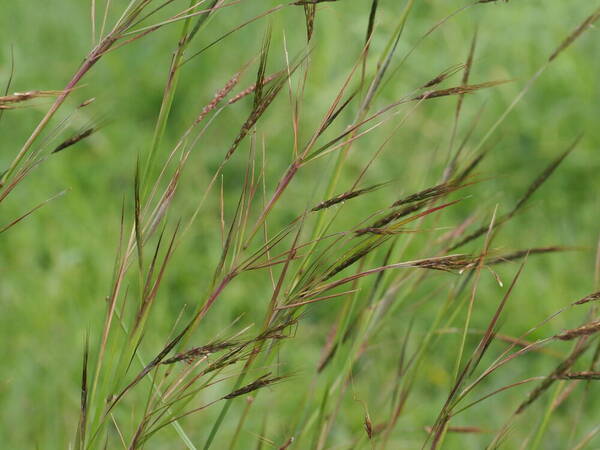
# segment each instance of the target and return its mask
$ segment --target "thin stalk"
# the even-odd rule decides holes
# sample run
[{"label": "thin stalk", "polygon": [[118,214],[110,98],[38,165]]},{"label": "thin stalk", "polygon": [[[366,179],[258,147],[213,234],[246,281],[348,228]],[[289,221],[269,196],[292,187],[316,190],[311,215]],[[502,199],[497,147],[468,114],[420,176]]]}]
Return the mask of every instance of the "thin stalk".
[{"label": "thin stalk", "polygon": [[[169,116],[172,109],[173,102],[179,78],[179,66],[189,42],[188,35],[188,31],[193,17],[189,17],[184,20],[181,31],[177,49],[172,59],[167,82],[164,91],[158,118],[155,127],[153,136],[142,179],[143,195],[145,198],[148,186],[148,178],[153,165],[156,154],[164,136]],[[192,8],[196,2],[195,0],[190,0],[190,8]]]},{"label": "thin stalk", "polygon": [[548,425],[551,416],[554,410],[554,407],[556,400],[562,391],[565,384],[562,380],[557,386],[552,397],[549,402],[543,417],[542,421],[539,426],[537,431],[533,442],[531,445],[531,450],[537,450],[541,442]]}]

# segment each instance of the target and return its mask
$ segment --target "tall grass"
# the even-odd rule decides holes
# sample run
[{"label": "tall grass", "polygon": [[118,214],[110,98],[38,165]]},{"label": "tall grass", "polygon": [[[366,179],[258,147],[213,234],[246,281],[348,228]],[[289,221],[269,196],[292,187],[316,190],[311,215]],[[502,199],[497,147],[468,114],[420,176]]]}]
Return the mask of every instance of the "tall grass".
[{"label": "tall grass", "polygon": [[[406,423],[416,423],[424,429],[419,448],[461,447],[461,439],[492,448],[517,441],[525,448],[544,448],[552,418],[578,387],[598,380],[598,292],[569,303],[550,317],[540,318],[518,336],[500,334],[501,325],[511,318],[504,313],[527,273],[528,259],[574,249],[556,245],[504,250],[493,245],[498,233],[517,216],[526,213],[531,200],[581,141],[576,129],[567,148],[554,147],[555,158],[532,172],[531,181],[508,212],[481,199],[475,212],[460,206],[487,178],[478,172],[507,116],[519,105],[543,73],[589,33],[600,16],[600,9],[581,12],[580,24],[556,41],[555,48],[529,80],[471,80],[482,29],[463,45],[465,60],[419,81],[386,104],[379,94],[393,84],[421,43],[450,25],[452,17],[480,8],[512,6],[482,0],[463,6],[420,32],[422,37],[410,46],[402,40],[418,2],[382,6],[379,0],[366,1],[354,20],[364,26],[364,36],[350,66],[336,65],[336,78],[320,96],[327,105],[321,110],[306,109],[302,100],[311,83],[322,8],[346,8],[343,0],[278,2],[273,5],[226,0],[176,1],[133,0],[129,3],[91,1],[92,48],[63,89],[10,94],[10,80],[0,102],[0,112],[10,114],[38,99],[53,98],[51,105],[2,173],[0,202],[28,178],[34,184],[38,166],[95,135],[102,124],[95,122],[68,136],[65,131],[74,115],[95,105],[92,98],[74,107],[69,100],[84,85],[86,76],[114,52],[173,27],[178,27],[154,128],[153,137],[144,150],[123,157],[137,160],[129,197],[123,201],[114,263],[104,316],[84,319],[103,323],[100,334],[90,331],[83,343],[79,417],[68,446],[79,449],[112,448],[152,448],[168,435],[167,448],[362,448],[403,448]],[[444,120],[450,141],[440,151],[445,162],[434,183],[415,192],[399,193],[397,181],[374,179],[370,174],[392,142],[423,109],[448,100],[455,101],[454,113]],[[172,145],[167,138],[176,97],[185,94],[181,76],[189,62],[223,40],[235,41],[244,26],[264,23],[264,33],[234,73],[221,74],[222,83],[206,104],[198,104],[196,113],[185,118],[187,126]],[[160,287],[185,262],[176,258],[179,250],[189,244],[202,216],[215,214],[209,239],[221,240],[219,254],[198,264],[196,271],[206,289],[177,314],[167,337],[156,328],[157,303],[168,301]],[[285,361],[310,327],[310,310],[318,305],[337,308],[329,326],[318,329],[324,344],[320,359],[309,363],[315,370],[301,374],[288,371]],[[463,125],[468,98],[509,83],[522,85],[504,111],[482,132],[477,121]],[[423,423],[415,397],[423,398],[440,348],[447,352],[451,376],[445,399]],[[243,289],[247,302],[263,312],[256,324],[241,315],[211,334],[211,313],[226,301],[230,289]],[[260,126],[277,102],[288,102],[290,117],[281,118],[292,148],[271,150]],[[236,108],[244,112],[241,121],[227,123],[232,142],[225,148],[214,148],[210,135],[221,114]],[[535,354],[555,359],[555,368],[548,373],[497,374]],[[473,327],[474,317],[490,311],[481,307],[480,284],[489,276],[504,288],[501,297],[484,301],[494,305],[482,328]],[[193,177],[192,155],[201,151],[220,155],[202,189]],[[255,405],[265,390],[282,396],[291,391],[301,401],[293,411]],[[269,18],[289,9],[300,10],[295,26],[276,36]],[[396,365],[379,362],[373,349],[383,336],[402,327],[402,338],[383,350]],[[231,15],[237,24],[216,36],[203,33],[215,15]],[[561,436],[565,444],[582,449],[598,432],[598,428]],[[564,331],[552,325],[556,317],[572,310],[581,310],[583,319]],[[461,419],[473,409],[497,418],[497,429]],[[61,192],[0,225],[2,234],[57,197]],[[377,396],[363,398],[355,387],[355,379],[366,374]],[[268,166],[274,152],[285,152],[288,164],[277,174]],[[501,410],[496,406],[505,392],[516,389],[522,397]],[[264,428],[251,437],[243,431],[255,413]],[[382,11],[394,13],[394,26],[388,30],[377,28]],[[513,268],[506,287],[497,271],[503,264]],[[302,35],[303,47],[290,49],[287,37]],[[360,425],[339,431],[339,423],[349,420]],[[236,198],[224,195],[226,184],[235,186]],[[421,318],[422,308],[433,305],[434,315]],[[571,402],[571,414],[579,416],[587,413]],[[279,423],[276,433],[267,433],[269,420]],[[352,161],[358,151],[369,156]],[[255,292],[249,282],[264,286]]]}]

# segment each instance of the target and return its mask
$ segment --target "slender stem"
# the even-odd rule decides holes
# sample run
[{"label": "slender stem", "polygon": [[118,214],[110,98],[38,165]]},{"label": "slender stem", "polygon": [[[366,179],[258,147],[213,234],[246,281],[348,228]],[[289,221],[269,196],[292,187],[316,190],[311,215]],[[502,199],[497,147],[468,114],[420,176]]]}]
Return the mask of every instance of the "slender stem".
[{"label": "slender stem", "polygon": [[111,35],[101,42],[86,58],[78,70],[54,102],[46,114],[38,124],[21,149],[5,173],[0,180],[0,187],[4,186],[10,177],[31,148],[36,140],[53,117],[57,111],[63,104],[69,95],[84,76],[114,43],[117,40]]},{"label": "slender stem", "polygon": [[[147,182],[155,157],[165,132],[169,116],[171,111],[179,77],[179,70],[180,64],[186,49],[189,42],[188,33],[192,17],[188,17],[184,22],[181,31],[177,49],[171,63],[168,80],[164,90],[163,98],[153,137],[142,180],[143,192],[143,196],[145,196],[148,184]],[[191,9],[194,5],[196,0],[191,0],[190,5]]]}]

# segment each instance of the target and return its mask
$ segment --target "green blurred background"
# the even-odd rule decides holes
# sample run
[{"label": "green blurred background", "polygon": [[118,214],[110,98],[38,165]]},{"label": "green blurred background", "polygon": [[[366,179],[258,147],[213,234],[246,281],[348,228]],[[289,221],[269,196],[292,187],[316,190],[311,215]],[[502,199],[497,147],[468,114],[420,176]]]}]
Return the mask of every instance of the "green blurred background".
[{"label": "green blurred background", "polygon": [[[110,286],[122,204],[131,205],[136,157],[148,150],[172,53],[181,27],[177,23],[104,57],[69,100],[71,107],[92,96],[95,103],[70,119],[68,131],[48,142],[56,143],[90,123],[104,124],[99,134],[42,164],[0,207],[3,224],[56,192],[69,188],[67,193],[0,237],[0,448],[65,448],[73,438],[77,421],[83,336],[88,329],[96,339],[103,321],[104,301]],[[580,251],[531,258],[506,311],[502,332],[517,336],[566,304],[594,290],[594,262],[599,220],[600,62],[597,30],[589,31],[551,65],[493,137],[499,141],[477,172],[484,181],[469,189],[467,200],[443,217],[441,225],[456,223],[478,207],[486,221],[496,205],[507,212],[539,172],[582,132],[582,142],[518,217],[504,228],[493,245],[500,251],[556,244],[583,247]],[[551,2],[535,1],[476,5],[459,13],[422,42],[390,80],[375,103],[380,108],[431,79],[450,66],[465,61],[474,31],[480,30],[472,82],[511,78],[511,83],[468,96],[458,137],[463,138],[473,118],[482,114],[471,145],[476,143],[563,39],[594,9],[590,1]],[[50,0],[42,2],[3,2],[0,6],[0,83],[9,77],[11,52],[16,63],[12,91],[63,88],[91,46],[89,1]],[[267,22],[273,26],[270,72],[284,64],[284,35],[291,55],[299,54],[305,45],[304,12],[292,6],[248,26],[185,65],[161,153],[161,157],[226,80],[259,52]],[[422,105],[391,141],[381,159],[368,171],[366,185],[393,179],[393,184],[343,212],[339,226],[352,223],[372,201],[384,207],[400,194],[413,192],[439,181],[451,132],[455,99],[449,97]],[[325,112],[355,60],[363,43],[370,1],[342,0],[318,7],[310,74],[303,104],[302,138],[307,138]],[[311,309],[281,358],[294,377],[291,386],[279,385],[260,395],[243,434],[242,448],[255,448],[267,409],[278,413],[269,415],[266,436],[277,442],[286,434],[297,403],[307,389],[330,325],[341,304],[327,303]],[[156,336],[148,336],[148,356],[153,344],[163,342],[181,308],[202,299],[220,250],[217,201],[212,199],[176,254],[152,318]],[[434,316],[438,303],[429,300],[415,309],[419,296],[398,311],[394,327],[381,333],[358,370],[354,395],[373,403],[372,420],[381,421],[376,406],[384,393],[380,388],[393,378],[398,347],[413,316],[416,339]],[[432,424],[451,384],[455,338],[448,337],[426,358],[427,376],[411,400],[408,414],[400,420],[391,448],[420,448],[425,437],[424,426]],[[221,114],[192,155],[175,211],[185,215],[194,205],[250,109],[250,102],[242,102]],[[245,324],[261,318],[269,298],[269,279],[244,277],[231,286],[201,332],[211,337],[243,313]],[[290,106],[285,91],[258,125],[257,138],[265,141],[268,156],[267,177],[270,192],[292,156]],[[34,107],[6,112],[0,122],[0,167],[6,166],[49,106],[49,101],[37,100]],[[275,214],[273,229],[322,196],[325,181],[316,176],[332,164],[323,159],[293,183]],[[468,2],[417,1],[392,68],[434,24]],[[192,52],[279,1],[246,1],[218,13],[192,44]],[[567,408],[553,420],[543,448],[567,449],[571,430],[580,437],[598,422],[598,406],[587,410],[578,427]],[[464,424],[496,429],[527,391],[523,389],[508,393],[464,415]],[[487,390],[530,376],[547,374],[558,361],[550,356],[531,355],[499,373]],[[391,123],[355,144],[340,191],[348,187],[391,130]],[[342,406],[342,418],[334,430],[330,448],[347,448],[351,435],[362,428],[363,408],[350,396]],[[399,0],[381,0],[372,53],[381,52],[404,4]],[[503,292],[490,275],[483,278],[473,326],[483,329]],[[225,202],[232,215],[246,161],[241,151],[225,171]],[[579,324],[583,313],[574,312],[559,317],[535,336],[542,337]],[[446,448],[482,448],[487,436],[449,437]],[[190,435],[202,443],[212,414],[187,420]],[[540,416],[540,409],[520,421],[521,430],[506,448],[514,448]],[[147,448],[183,448],[169,429]],[[224,448],[239,414],[233,411],[215,448]],[[569,402],[574,405],[585,395],[599,395],[596,388],[584,394],[583,387]],[[516,266],[509,266],[499,271],[506,283]],[[425,286],[421,297],[436,295]],[[253,83],[251,73],[240,85]],[[459,84],[460,74],[446,85]],[[115,1],[115,12],[126,2]],[[477,252],[480,241],[468,248]]]}]

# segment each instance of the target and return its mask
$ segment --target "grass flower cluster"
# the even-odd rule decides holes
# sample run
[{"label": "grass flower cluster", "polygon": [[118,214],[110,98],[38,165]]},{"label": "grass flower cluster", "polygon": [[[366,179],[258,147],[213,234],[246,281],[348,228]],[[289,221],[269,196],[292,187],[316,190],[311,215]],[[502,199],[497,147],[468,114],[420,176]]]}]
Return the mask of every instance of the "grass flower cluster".
[{"label": "grass flower cluster", "polygon": [[[46,166],[63,162],[108,130],[131,127],[128,116],[102,114],[107,87],[101,87],[93,72],[130,47],[139,52],[160,42],[169,65],[155,65],[165,84],[154,103],[151,139],[119,151],[120,164],[134,164],[122,196],[101,208],[112,208],[117,242],[105,242],[113,259],[109,285],[95,296],[102,299],[102,313],[79,318],[86,331],[80,342],[69,342],[68,358],[79,365],[79,384],[69,386],[81,399],[67,420],[72,432],[67,442],[37,442],[39,448],[166,448],[213,449],[585,448],[600,430],[586,416],[595,412],[592,404],[572,400],[592,391],[600,375],[600,324],[593,270],[587,295],[560,300],[561,310],[534,317],[517,335],[502,329],[515,313],[510,302],[545,302],[544,298],[523,298],[518,293],[531,261],[583,250],[562,243],[500,246],[497,237],[514,222],[529,215],[546,184],[586,139],[584,130],[576,130],[549,150],[555,155],[528,169],[529,179],[508,209],[485,197],[479,189],[498,175],[483,165],[497,150],[500,135],[512,132],[503,125],[536,88],[538,80],[582,41],[595,39],[600,8],[574,12],[580,23],[556,36],[553,48],[526,79],[514,79],[505,73],[491,79],[475,80],[477,64],[489,64],[490,55],[480,58],[477,47],[487,28],[473,26],[469,39],[458,43],[464,59],[441,69],[434,63],[409,76],[411,57],[451,27],[455,17],[469,15],[481,8],[510,9],[514,3],[486,0],[467,2],[415,32],[413,21],[422,2],[323,0],[260,2],[249,0],[90,0],[91,47],[63,88],[11,93],[20,65],[13,60],[0,102],[0,120],[6,123],[15,115],[44,111],[21,146],[6,159],[15,142],[4,142],[5,166],[0,177],[0,203],[41,178]],[[320,68],[321,30],[330,23],[320,15],[351,9],[347,48],[339,48],[325,90],[318,91],[318,102],[309,102]],[[438,108],[445,114],[437,120],[445,137],[410,169],[411,180],[380,177],[389,161],[407,160],[413,129],[430,130],[428,115]],[[234,71],[217,73],[218,87],[201,85],[201,98],[189,70],[218,71],[202,58],[227,44],[245,49],[234,55]],[[64,190],[3,220],[0,238],[5,242],[43,210],[60,216]],[[478,96],[507,88],[511,98],[491,120]],[[558,434],[548,431],[567,411],[578,426]],[[191,271],[180,299],[171,280]],[[529,362],[541,358],[552,368],[542,373]],[[518,222],[533,237],[542,224]],[[37,381],[51,391],[57,380],[41,376]],[[137,76],[133,66],[117,75],[122,80]],[[204,249],[193,257],[186,250],[195,245]],[[278,17],[287,14],[288,23],[280,30]],[[8,262],[2,278],[15,277]],[[302,352],[310,340],[319,351]],[[183,97],[192,107],[179,109]],[[35,328],[16,332],[35,335]],[[296,354],[308,359],[294,364]]]}]

